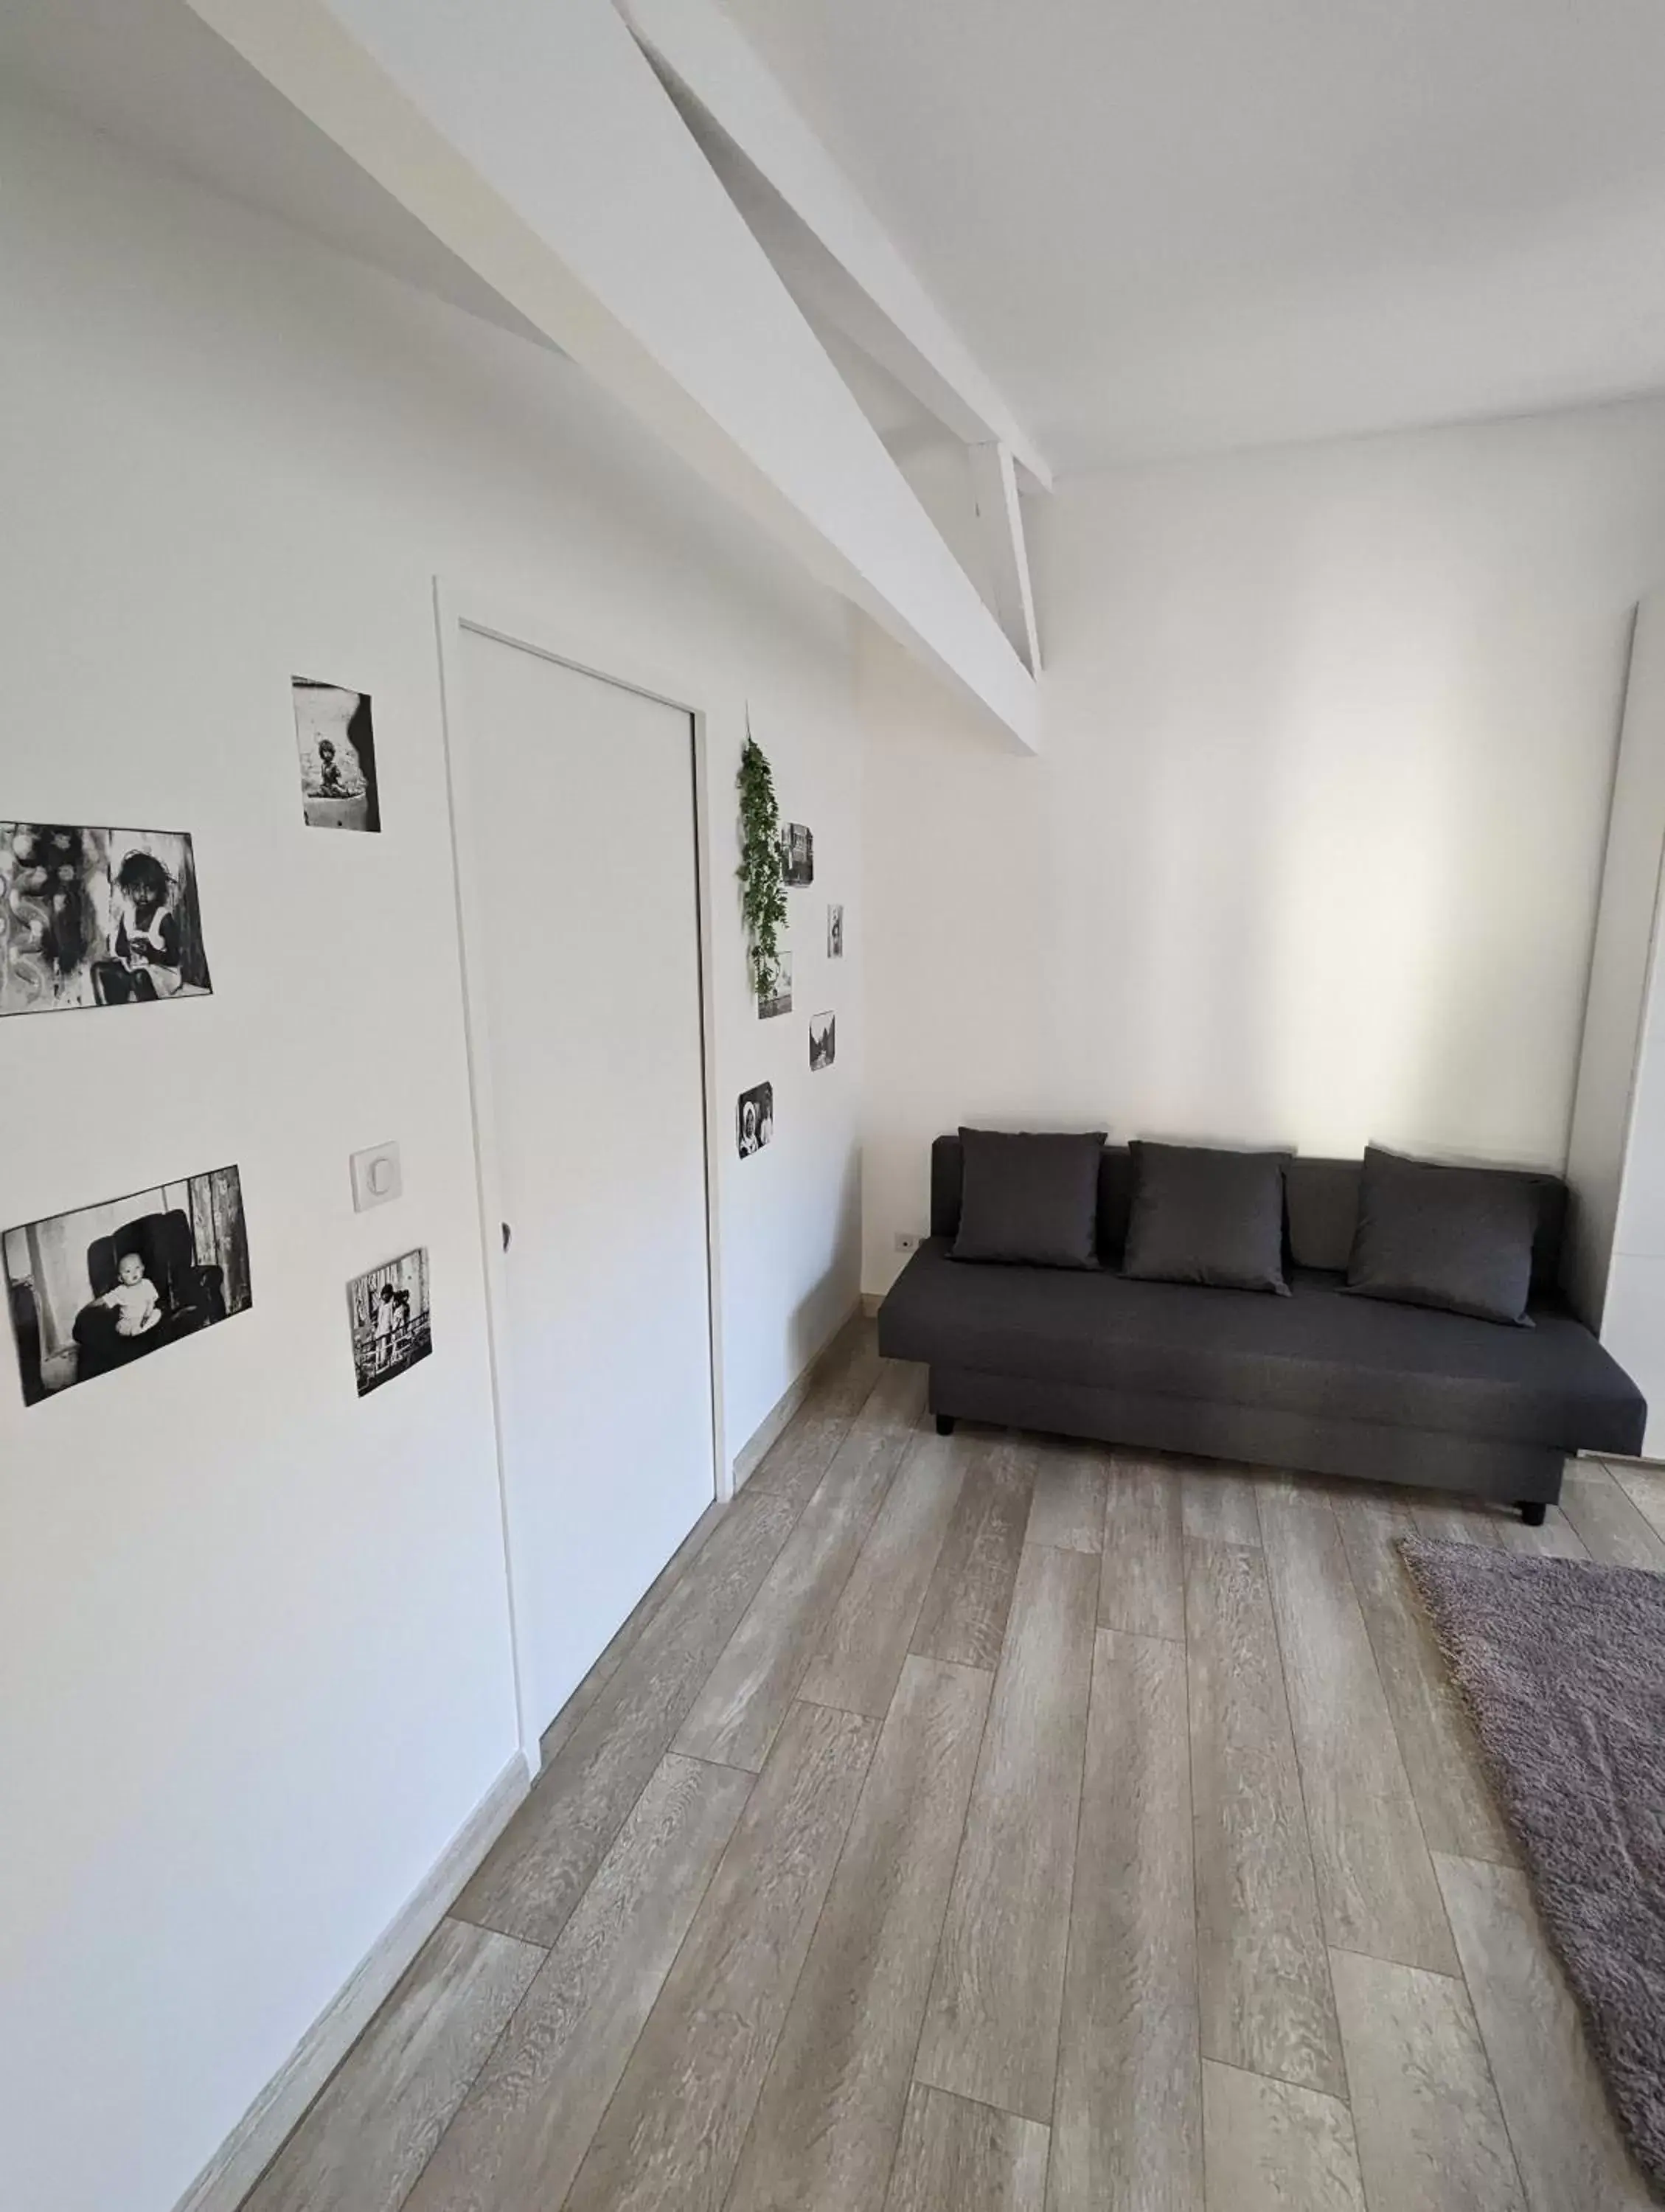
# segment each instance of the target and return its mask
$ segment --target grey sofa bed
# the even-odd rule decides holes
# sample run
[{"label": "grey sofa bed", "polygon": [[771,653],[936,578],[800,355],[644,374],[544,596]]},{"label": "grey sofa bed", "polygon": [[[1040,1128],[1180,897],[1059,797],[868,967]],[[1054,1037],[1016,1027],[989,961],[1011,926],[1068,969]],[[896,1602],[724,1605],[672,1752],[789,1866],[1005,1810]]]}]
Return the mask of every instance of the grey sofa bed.
[{"label": "grey sofa bed", "polygon": [[1579,1449],[1633,1456],[1641,1448],[1645,1406],[1635,1385],[1556,1294],[1566,1193],[1558,1179],[1540,1176],[1530,1330],[1342,1292],[1357,1210],[1360,1162],[1292,1158],[1285,1170],[1290,1297],[1124,1279],[1115,1270],[1127,1231],[1133,1169],[1127,1150],[1106,1146],[1098,1177],[1099,1271],[963,1262],[949,1256],[960,1216],[960,1139],[945,1135],[933,1145],[930,1234],[880,1307],[878,1340],[883,1354],[929,1365],[929,1402],[945,1433],[959,1419],[1322,1474],[1466,1492],[1516,1504],[1532,1522],[1559,1497],[1565,1456]]}]

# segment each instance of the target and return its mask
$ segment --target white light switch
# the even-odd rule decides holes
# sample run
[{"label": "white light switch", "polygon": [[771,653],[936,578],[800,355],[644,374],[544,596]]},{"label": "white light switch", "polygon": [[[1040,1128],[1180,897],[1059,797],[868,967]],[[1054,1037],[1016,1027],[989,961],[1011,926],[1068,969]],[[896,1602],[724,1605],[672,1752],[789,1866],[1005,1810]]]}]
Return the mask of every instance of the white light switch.
[{"label": "white light switch", "polygon": [[388,1143],[354,1153],[349,1159],[355,1210],[360,1212],[400,1197],[403,1187],[398,1144]]}]

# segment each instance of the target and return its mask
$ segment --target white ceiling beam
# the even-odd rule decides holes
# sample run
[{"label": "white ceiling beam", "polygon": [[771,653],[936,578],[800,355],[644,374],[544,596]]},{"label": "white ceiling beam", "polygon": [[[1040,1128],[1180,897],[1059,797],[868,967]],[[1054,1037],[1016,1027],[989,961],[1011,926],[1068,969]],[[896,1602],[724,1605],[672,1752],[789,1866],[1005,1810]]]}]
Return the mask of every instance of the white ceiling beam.
[{"label": "white ceiling beam", "polygon": [[1012,453],[1005,445],[995,441],[971,446],[968,450],[974,499],[987,566],[994,615],[1026,668],[1036,676],[1041,672],[1034,599],[1019,493]]},{"label": "white ceiling beam", "polygon": [[658,66],[712,161],[790,283],[808,287],[806,304],[829,316],[965,444],[1005,444],[1036,489],[1051,489],[1049,466],[1004,400],[934,304],[916,275],[775,78],[714,0],[617,0],[621,10]]},{"label": "white ceiling beam", "polygon": [[868,422],[714,173],[611,0],[187,0],[191,8],[447,247],[682,457],[831,585],[939,672],[1028,750],[1036,744],[1038,710],[1034,681]]}]

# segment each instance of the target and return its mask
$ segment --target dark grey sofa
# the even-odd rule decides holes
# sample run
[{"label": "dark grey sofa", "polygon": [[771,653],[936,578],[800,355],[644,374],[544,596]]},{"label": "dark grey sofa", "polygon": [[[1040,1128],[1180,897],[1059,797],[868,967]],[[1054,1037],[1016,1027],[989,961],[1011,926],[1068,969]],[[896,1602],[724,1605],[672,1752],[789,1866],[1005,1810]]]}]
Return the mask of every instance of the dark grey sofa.
[{"label": "dark grey sofa", "polygon": [[945,1135],[932,1148],[930,1238],[915,1255],[879,1309],[878,1344],[884,1355],[928,1364],[930,1404],[945,1431],[957,1418],[1297,1470],[1461,1491],[1518,1504],[1534,1522],[1559,1496],[1565,1456],[1581,1449],[1631,1456],[1639,1452],[1646,1410],[1638,1389],[1556,1294],[1566,1191],[1557,1178],[1532,1176],[1540,1195],[1530,1330],[1341,1293],[1357,1212],[1359,1162],[1292,1158],[1286,1176],[1290,1297],[1126,1279],[1117,1273],[1131,1199],[1132,1160],[1125,1148],[1105,1146],[1099,1177],[1099,1272],[957,1262],[949,1256],[960,1212],[960,1139]]}]

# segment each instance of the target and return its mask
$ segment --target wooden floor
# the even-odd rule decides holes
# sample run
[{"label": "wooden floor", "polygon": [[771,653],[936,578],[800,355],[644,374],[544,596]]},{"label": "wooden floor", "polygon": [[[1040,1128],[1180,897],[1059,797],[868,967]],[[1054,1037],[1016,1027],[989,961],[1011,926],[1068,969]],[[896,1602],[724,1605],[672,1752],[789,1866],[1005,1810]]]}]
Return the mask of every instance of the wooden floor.
[{"label": "wooden floor", "polygon": [[249,2199],[252,2212],[1610,2212],[1649,2203],[1617,2141],[1573,2011],[1395,1549],[1407,1532],[1665,1567],[1665,1475],[1579,1463],[1540,1531],[1499,1509],[965,1429],[945,1442],[926,1421],[921,1370],[878,1362],[868,1327],[853,1328],[738,1500],[707,1516],[550,1732],[533,1794]]}]

